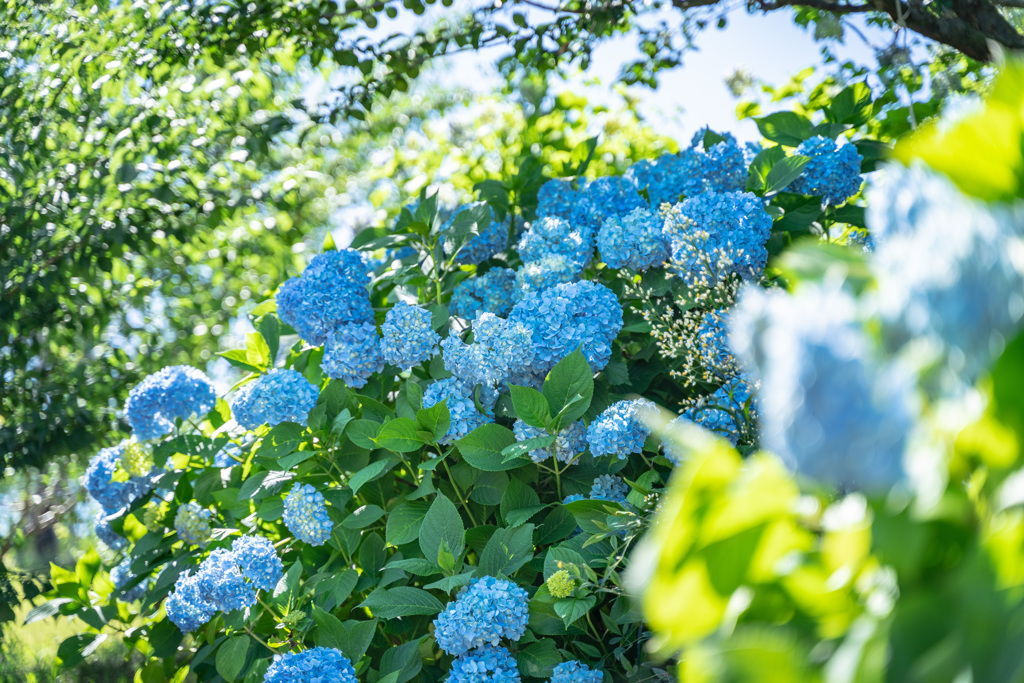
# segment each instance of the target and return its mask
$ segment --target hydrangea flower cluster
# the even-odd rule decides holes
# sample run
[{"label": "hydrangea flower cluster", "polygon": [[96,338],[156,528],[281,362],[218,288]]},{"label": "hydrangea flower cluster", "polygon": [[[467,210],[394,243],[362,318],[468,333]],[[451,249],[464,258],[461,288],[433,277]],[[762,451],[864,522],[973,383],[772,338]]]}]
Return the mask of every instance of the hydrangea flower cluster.
[{"label": "hydrangea flower cluster", "polygon": [[[127,557],[110,571],[110,579],[114,584],[116,589],[123,590],[127,584],[137,577],[130,570],[132,563],[132,557]],[[147,590],[146,581],[144,580],[122,593],[121,598],[124,602],[133,602],[142,598]]]},{"label": "hydrangea flower cluster", "polygon": [[325,345],[321,368],[328,377],[342,380],[347,385],[354,388],[361,388],[373,374],[382,371],[384,367],[384,358],[381,346],[381,339],[373,323],[353,323],[340,326],[328,334]]},{"label": "hydrangea flower cluster", "polygon": [[106,516],[101,512],[95,517],[94,526],[94,532],[99,540],[112,550],[118,550],[124,547],[128,540],[115,532]]},{"label": "hydrangea flower cluster", "polygon": [[583,281],[557,285],[547,290],[531,294],[515,305],[509,317],[510,322],[524,324],[531,332],[535,353],[533,369],[536,373],[546,373],[566,356],[580,346],[592,368],[596,371],[602,369],[611,357],[611,345],[623,325],[622,309],[615,294],[605,286],[591,281]]},{"label": "hydrangea flower cluster", "polygon": [[862,181],[860,172],[863,159],[854,145],[848,143],[840,145],[833,139],[821,136],[814,136],[802,142],[797,148],[796,154],[810,157],[800,176],[794,183],[792,188],[798,193],[822,197],[824,203],[831,205],[839,205],[859,192]]},{"label": "hydrangea flower cluster", "polygon": [[[558,432],[555,436],[555,441],[552,446],[536,449],[530,452],[529,456],[534,463],[539,463],[552,457],[552,449],[554,449],[555,457],[559,462],[568,463],[574,462],[577,456],[587,448],[587,426],[581,421],[576,421]],[[518,442],[549,435],[546,431],[527,424],[518,418],[513,425],[513,430]]]},{"label": "hydrangea flower cluster", "polygon": [[568,219],[578,198],[578,192],[573,188],[570,179],[559,178],[549,180],[542,184],[538,190],[537,196],[538,200],[537,214],[540,218],[550,216],[564,219]]},{"label": "hydrangea flower cluster", "polygon": [[467,319],[472,319],[481,313],[487,312],[503,317],[509,314],[514,303],[514,293],[516,289],[516,271],[509,268],[495,267],[480,275],[466,279],[455,286],[449,306],[451,314]]},{"label": "hydrangea flower cluster", "polygon": [[137,439],[143,441],[154,439],[169,433],[174,429],[174,419],[186,419],[193,414],[203,416],[214,407],[217,397],[212,381],[202,372],[189,366],[170,366],[148,376],[130,391],[124,407],[126,417]]},{"label": "hydrangea flower cluster", "polygon": [[719,264],[727,260],[729,271],[749,280],[759,280],[767,262],[766,244],[771,232],[772,220],[761,199],[750,193],[742,192],[706,192],[689,198],[671,209],[666,222],[666,229],[672,242],[672,265],[687,284],[708,289],[716,288],[728,273],[721,272]]},{"label": "hydrangea flower cluster", "polygon": [[589,181],[581,190],[569,216],[569,224],[591,243],[605,218],[611,215],[623,215],[635,209],[644,207],[645,203],[631,179],[619,176],[606,176]]},{"label": "hydrangea flower cluster", "polygon": [[361,253],[351,249],[328,250],[314,257],[300,276],[289,279],[280,288],[276,297],[278,315],[282,321],[293,327],[301,338],[313,345],[321,345],[326,342],[328,334],[340,326],[351,323],[367,323],[373,321],[373,313],[366,287],[369,283],[367,266]]},{"label": "hydrangea flower cluster", "polygon": [[120,466],[130,477],[137,478],[146,476],[154,467],[152,449],[148,444],[132,440],[126,440],[121,446]]},{"label": "hydrangea flower cluster", "polygon": [[516,249],[525,264],[553,256],[563,256],[571,267],[574,275],[580,273],[592,259],[594,247],[594,231],[584,231],[571,226],[568,221],[552,216],[544,216],[533,222],[521,238]]},{"label": "hydrangea flower cluster", "polygon": [[576,660],[564,662],[554,666],[553,675],[549,683],[602,683],[604,679],[604,675],[602,671],[598,670],[592,670],[587,666]]},{"label": "hydrangea flower cluster", "polygon": [[179,536],[186,544],[204,547],[208,544],[212,529],[211,521],[212,513],[209,509],[202,508],[197,501],[190,501],[179,507],[175,516],[174,525]]},{"label": "hydrangea flower cluster", "polygon": [[532,293],[548,289],[558,284],[573,282],[576,278],[577,272],[573,264],[564,255],[556,254],[525,263],[516,272],[515,298],[518,300]]},{"label": "hydrangea flower cluster", "polygon": [[210,620],[217,611],[230,611],[250,607],[256,603],[256,590],[269,590],[275,586],[283,574],[281,562],[268,539],[253,537],[241,537],[234,542],[231,550],[220,548],[213,550],[194,573],[186,571],[176,580],[174,590],[168,597],[165,606],[168,617],[183,633],[195,630]]},{"label": "hydrangea flower cluster", "polygon": [[576,582],[567,570],[562,569],[555,572],[549,577],[545,583],[551,596],[559,599],[571,597],[576,587]]},{"label": "hydrangea flower cluster", "polygon": [[624,461],[631,453],[640,453],[650,432],[643,419],[643,411],[655,408],[652,401],[643,399],[617,401],[604,411],[587,427],[587,442],[594,457],[613,455]]},{"label": "hydrangea flower cluster", "polygon": [[300,373],[291,369],[272,369],[266,374],[243,386],[236,395],[231,407],[236,422],[247,430],[254,430],[265,424],[272,426],[285,422],[294,422],[305,425],[307,421],[309,412],[316,404],[320,390],[312,384]]},{"label": "hydrangea flower cluster", "polygon": [[272,663],[264,675],[263,683],[294,683],[301,681],[308,683],[358,683],[355,671],[349,659],[336,649],[324,647],[314,647],[298,653],[290,653],[275,655]]},{"label": "hydrangea flower cluster", "polygon": [[[464,244],[455,259],[458,264],[478,264],[483,262],[505,249],[508,239],[508,226],[496,220],[492,209],[489,224]],[[441,228],[441,243],[446,254],[450,256],[454,251],[454,243],[447,238],[455,222],[462,212],[479,206],[483,202],[476,202],[460,209]]]},{"label": "hydrangea flower cluster", "polygon": [[622,216],[610,216],[602,224],[597,237],[597,245],[603,261],[613,268],[625,268],[642,271],[664,263],[671,255],[670,242],[664,230],[665,219],[649,209],[640,208]]},{"label": "hydrangea flower cluster", "polygon": [[589,498],[593,500],[602,500],[627,505],[627,496],[629,492],[629,486],[619,477],[614,475],[607,474],[596,477],[590,490]]},{"label": "hydrangea flower cluster", "polygon": [[515,660],[506,648],[498,646],[486,645],[456,658],[453,662],[447,683],[520,683],[520,677]]},{"label": "hydrangea flower cluster", "polygon": [[456,377],[451,377],[436,381],[425,389],[422,406],[429,408],[445,400],[451,417],[451,423],[445,436],[439,439],[439,443],[447,445],[461,438],[476,428],[491,421],[492,414],[490,410],[494,403],[489,400],[488,392],[482,392],[482,406],[489,411],[485,414],[478,411],[474,397],[474,386]]},{"label": "hydrangea flower cluster", "polygon": [[635,163],[628,169],[626,176],[632,179],[639,189],[646,189],[653,208],[665,203],[673,204],[680,201],[681,196],[688,196],[699,193],[703,188],[703,154],[692,147],[677,154],[666,154],[654,160],[642,160]]},{"label": "hydrangea flower cluster", "polygon": [[858,323],[855,302],[849,293],[828,285],[803,285],[798,296],[747,286],[730,320],[732,348],[760,382],[759,413],[762,445],[782,457],[793,470],[840,487],[885,491],[903,477],[902,454],[915,414],[909,375],[894,363],[884,363],[873,358],[868,338]]},{"label": "hydrangea flower cluster", "polygon": [[[748,410],[752,421],[756,419],[756,407],[751,400],[754,390],[753,384],[747,375],[738,375],[727,382],[710,395],[699,400],[691,407],[673,421],[673,425],[685,422],[691,422],[728,440],[735,447],[743,433],[744,411]],[[662,444],[666,457],[674,463],[679,465],[686,455],[679,451],[671,440],[665,440]]]},{"label": "hydrangea flower cluster", "polygon": [[454,334],[443,340],[441,344],[446,369],[468,385],[482,384],[494,389],[505,382],[511,374],[529,366],[534,356],[530,332],[523,324],[511,322],[489,313],[484,313],[472,323],[474,339],[473,344],[467,344]]},{"label": "hydrangea flower cluster", "polygon": [[526,591],[511,581],[486,576],[472,579],[469,584],[461,589],[454,601],[450,602],[434,621],[436,639],[439,647],[449,654],[459,656],[486,645],[498,645],[502,638],[517,642],[525,632],[528,618],[528,595]]},{"label": "hydrangea flower cluster", "polygon": [[398,302],[387,314],[382,328],[383,338],[382,348],[384,357],[387,362],[398,367],[407,369],[431,358],[436,355],[440,337],[433,329],[431,312],[424,307],[411,305],[405,302]]},{"label": "hydrangea flower cluster", "polygon": [[123,442],[118,445],[100,450],[90,461],[84,476],[84,485],[89,494],[101,507],[105,513],[112,514],[129,504],[136,498],[148,492],[152,487],[152,482],[149,477],[133,477],[126,481],[114,481],[113,477],[122,459],[125,445],[129,442]]},{"label": "hydrangea flower cluster", "polygon": [[694,353],[702,368],[705,381],[712,382],[733,377],[739,372],[738,364],[728,344],[728,333],[725,314],[718,310],[711,310],[703,314],[697,327],[694,342]]},{"label": "hydrangea flower cluster", "polygon": [[313,546],[323,545],[330,537],[333,527],[327,512],[325,500],[322,494],[309,484],[300,484],[296,483],[285,499],[283,519],[286,526],[296,537]]},{"label": "hydrangea flower cluster", "polygon": [[742,191],[746,187],[749,164],[760,150],[759,146],[750,144],[741,147],[733,135],[727,133],[719,137],[725,138],[713,143],[709,146],[705,146],[706,128],[696,132],[691,141],[691,149],[701,155],[701,174],[704,189],[721,193]]}]

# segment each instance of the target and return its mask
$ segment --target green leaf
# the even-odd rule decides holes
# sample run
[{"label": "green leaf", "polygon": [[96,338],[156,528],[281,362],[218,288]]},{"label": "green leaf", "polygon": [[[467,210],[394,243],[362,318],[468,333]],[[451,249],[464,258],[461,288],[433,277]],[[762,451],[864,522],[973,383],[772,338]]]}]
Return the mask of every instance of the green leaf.
[{"label": "green leaf", "polygon": [[386,649],[380,660],[380,672],[383,677],[379,683],[384,683],[387,677],[394,676],[393,683],[405,683],[418,675],[422,667],[422,661],[419,650],[421,642],[417,639]]},{"label": "green leaf", "polygon": [[351,476],[348,483],[354,495],[366,484],[382,476],[397,465],[398,461],[393,458],[396,456],[389,456],[385,458],[371,463]]},{"label": "green leaf", "polygon": [[60,606],[67,603],[74,602],[71,598],[55,598],[39,605],[30,610],[26,616],[23,624],[28,625],[37,621],[54,616],[60,613]]},{"label": "green leaf", "polygon": [[548,401],[542,393],[530,387],[508,384],[517,417],[527,424],[536,428],[546,430],[551,420],[551,411]]},{"label": "green leaf", "polygon": [[557,437],[553,435],[536,437],[517,442],[503,449],[502,454],[507,461],[514,461],[515,459],[523,457],[536,450],[547,448],[555,442]]},{"label": "green leaf", "polygon": [[256,457],[267,460],[274,461],[292,453],[297,450],[299,445],[304,441],[305,428],[298,424],[291,422],[284,422],[273,427],[263,438]]},{"label": "green leaf", "polygon": [[566,565],[586,566],[586,559],[576,551],[570,548],[556,546],[548,549],[545,556],[543,573],[545,581]]},{"label": "green leaf", "polygon": [[601,533],[602,529],[596,523],[603,523],[608,516],[623,509],[620,504],[608,501],[584,499],[586,500],[575,501],[564,506],[573,514],[582,530],[589,533]]},{"label": "green leaf", "polygon": [[336,617],[314,605],[313,612],[313,618],[317,625],[317,629],[314,635],[314,642],[319,646],[336,648],[352,661],[357,662],[361,658],[368,648],[376,631],[377,620],[373,619],[366,621],[349,620],[343,623]]},{"label": "green leaf", "polygon": [[519,526],[546,506],[540,504],[539,496],[534,489],[528,486],[516,478],[512,478],[502,498],[499,508],[502,517],[508,526]]},{"label": "green leaf", "polygon": [[377,446],[399,453],[404,453],[418,450],[425,444],[419,434],[417,422],[409,418],[399,417],[385,423],[380,429],[374,441]]},{"label": "green leaf", "polygon": [[371,450],[377,448],[377,444],[373,441],[377,436],[381,426],[377,421],[365,419],[357,419],[349,422],[346,428],[346,434],[351,441],[357,446]]},{"label": "green leaf", "polygon": [[464,437],[456,441],[459,451],[465,461],[478,470],[489,471],[500,471],[518,468],[526,463],[519,461],[506,462],[502,450],[516,442],[515,436],[511,430],[493,423],[489,423],[476,428]]},{"label": "green leaf", "polygon": [[864,82],[858,82],[849,86],[836,95],[825,109],[826,116],[833,122],[855,126],[859,126],[867,123],[871,116],[873,110],[872,93],[870,87]]},{"label": "green leaf", "polygon": [[543,385],[543,394],[556,418],[553,428],[557,429],[582,417],[590,406],[594,391],[593,371],[581,350],[577,348],[557,364],[550,372]]},{"label": "green leaf", "polygon": [[57,651],[57,657],[59,661],[61,670],[66,670],[75,666],[91,654],[107,639],[109,634],[103,633],[96,634],[90,633],[82,633],[70,637],[62,641]]},{"label": "green leaf", "polygon": [[520,651],[517,657],[517,663],[522,675],[534,678],[547,678],[551,677],[554,667],[562,661],[554,640],[549,637],[532,643]]},{"label": "green leaf", "polygon": [[418,576],[430,576],[438,573],[438,568],[436,564],[423,558],[408,558],[410,559],[393,560],[386,565],[385,569],[399,569]]},{"label": "green leaf", "polygon": [[266,371],[271,366],[270,349],[264,337],[258,332],[252,332],[246,334],[246,358],[247,362],[257,367],[262,371]]},{"label": "green leaf", "polygon": [[449,594],[454,590],[468,584],[475,575],[475,570],[462,573],[451,576],[446,576],[439,580],[426,585],[424,588],[430,590],[441,590]]},{"label": "green leaf", "polygon": [[578,597],[559,600],[554,603],[554,609],[556,614],[562,618],[566,627],[570,626],[576,621],[592,609],[596,604],[596,597],[592,595],[582,597]]},{"label": "green leaf", "polygon": [[396,546],[403,545],[417,539],[425,516],[430,506],[426,503],[421,501],[414,501],[401,504],[389,512],[386,527],[386,540],[389,545]]},{"label": "green leaf", "polygon": [[481,555],[477,572],[478,576],[508,577],[533,558],[533,536],[534,526],[530,524],[525,524],[517,528],[498,528],[488,541]]},{"label": "green leaf", "polygon": [[767,177],[774,165],[786,157],[786,151],[780,146],[772,146],[761,151],[756,155],[750,165],[748,173],[747,189],[759,195],[764,195]]},{"label": "green leaf", "polygon": [[419,544],[425,558],[432,561],[437,562],[442,548],[456,557],[461,555],[465,547],[465,533],[463,521],[454,504],[439,492],[425,515],[419,534]]},{"label": "green leaf", "polygon": [[267,345],[268,351],[269,367],[273,366],[279,349],[280,327],[280,323],[277,317],[271,314],[267,314],[262,317],[257,327]]},{"label": "green leaf", "polygon": [[249,646],[250,640],[248,636],[233,636],[224,641],[218,648],[215,660],[216,671],[227,681],[235,681],[240,674],[246,662],[246,656]]},{"label": "green leaf", "polygon": [[392,619],[398,617],[416,615],[431,615],[439,613],[444,607],[440,601],[428,592],[422,589],[408,586],[403,586],[389,589],[379,589],[372,591],[359,606],[370,610],[377,618]]},{"label": "green leaf", "polygon": [[809,157],[798,155],[793,155],[780,160],[770,170],[765,180],[764,194],[770,194],[783,190],[798,178],[809,161]]},{"label": "green leaf", "polygon": [[814,126],[807,118],[793,112],[783,111],[754,119],[762,135],[769,140],[791,147],[799,146],[805,140],[811,136]]},{"label": "green leaf", "polygon": [[424,429],[432,434],[435,442],[445,436],[450,428],[451,422],[450,412],[447,406],[447,399],[430,407],[417,410],[416,416],[418,424]]},{"label": "green leaf", "polygon": [[384,510],[377,505],[368,504],[359,507],[350,515],[343,520],[341,524],[343,527],[351,529],[362,529],[367,527],[379,520],[384,514]]}]

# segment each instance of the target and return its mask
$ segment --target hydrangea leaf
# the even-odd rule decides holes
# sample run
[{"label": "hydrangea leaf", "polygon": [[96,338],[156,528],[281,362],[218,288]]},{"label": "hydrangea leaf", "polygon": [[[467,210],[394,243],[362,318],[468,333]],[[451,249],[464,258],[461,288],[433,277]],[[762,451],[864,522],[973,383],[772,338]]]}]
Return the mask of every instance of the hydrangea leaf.
[{"label": "hydrangea leaf", "polygon": [[465,546],[465,529],[461,516],[453,503],[439,492],[425,515],[419,534],[419,542],[421,550],[427,559],[436,562],[442,549],[457,557],[461,554]]}]

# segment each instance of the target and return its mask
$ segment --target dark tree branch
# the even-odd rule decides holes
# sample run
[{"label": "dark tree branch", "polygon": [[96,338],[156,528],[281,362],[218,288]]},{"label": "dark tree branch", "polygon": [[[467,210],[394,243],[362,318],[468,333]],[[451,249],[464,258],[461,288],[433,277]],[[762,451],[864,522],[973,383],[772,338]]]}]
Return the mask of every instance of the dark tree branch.
[{"label": "dark tree branch", "polygon": [[842,14],[861,13],[876,10],[873,6],[866,4],[860,4],[854,5],[829,2],[822,0],[779,0],[776,2],[758,2],[758,8],[764,11],[771,11],[787,7],[804,6],[828,11],[835,14]]}]

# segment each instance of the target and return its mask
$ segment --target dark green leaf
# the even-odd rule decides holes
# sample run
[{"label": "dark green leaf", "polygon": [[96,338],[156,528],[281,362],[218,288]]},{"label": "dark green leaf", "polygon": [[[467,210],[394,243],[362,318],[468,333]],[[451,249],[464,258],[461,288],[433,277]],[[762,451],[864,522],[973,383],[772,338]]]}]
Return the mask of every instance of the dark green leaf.
[{"label": "dark green leaf", "polygon": [[463,521],[454,504],[439,492],[425,515],[419,534],[419,544],[425,558],[434,562],[438,561],[440,552],[444,550],[457,557],[461,554],[465,546],[465,533]]},{"label": "dark green leaf", "polygon": [[465,461],[475,468],[484,471],[498,471],[515,469],[526,463],[519,461],[506,462],[502,453],[503,449],[515,443],[516,439],[512,431],[495,423],[488,423],[477,428],[461,439],[456,441],[459,451]]}]

